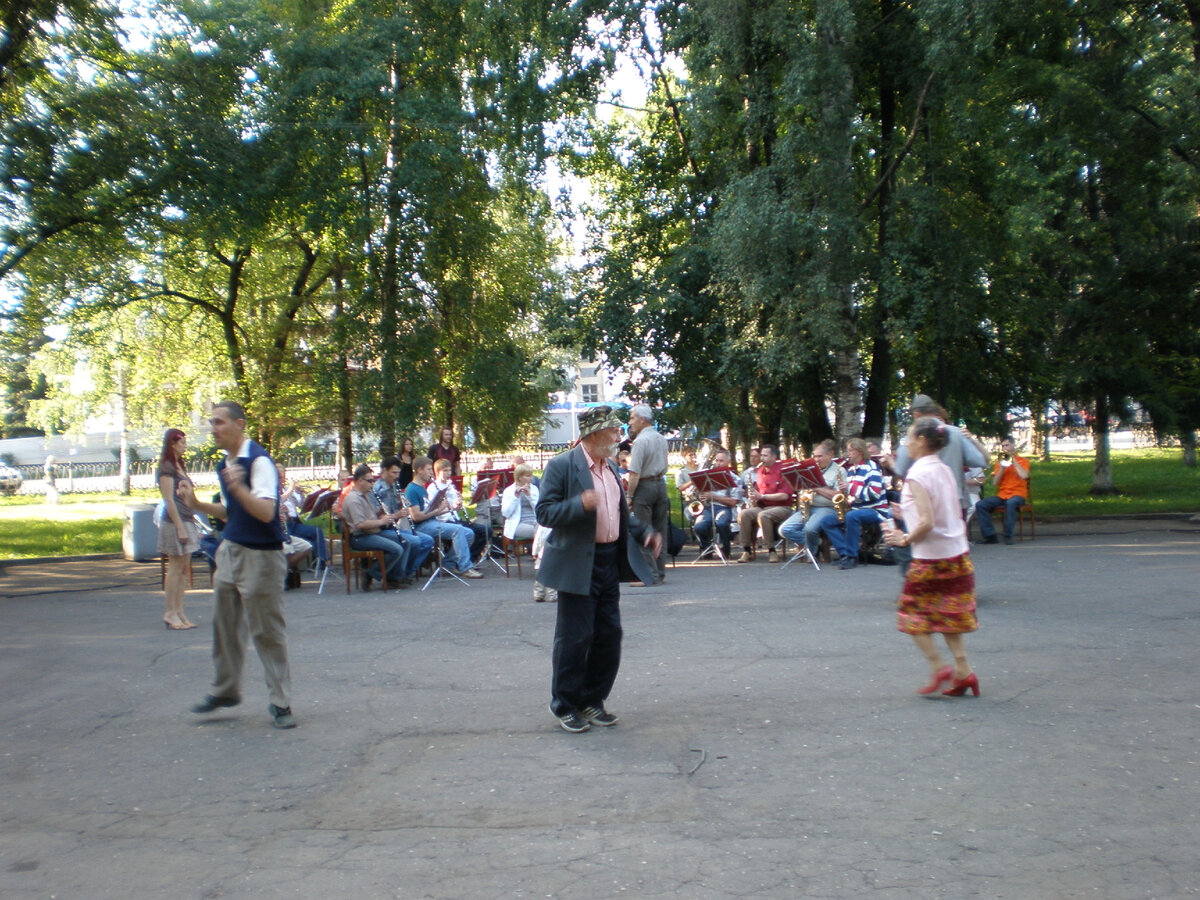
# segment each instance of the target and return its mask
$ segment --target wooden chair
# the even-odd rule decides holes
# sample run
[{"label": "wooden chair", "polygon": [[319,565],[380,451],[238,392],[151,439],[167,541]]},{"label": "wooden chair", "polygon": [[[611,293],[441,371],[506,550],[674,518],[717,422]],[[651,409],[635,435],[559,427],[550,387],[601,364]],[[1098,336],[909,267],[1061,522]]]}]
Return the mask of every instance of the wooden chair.
[{"label": "wooden chair", "polygon": [[[196,554],[189,554],[187,558],[188,589],[194,589],[194,574],[193,567]],[[165,587],[165,577],[167,569],[167,556],[163,553],[160,557],[160,566],[161,582],[164,589]],[[213,574],[211,567],[208,570],[211,589],[213,583]]]},{"label": "wooden chair", "polygon": [[522,579],[521,560],[521,550],[522,546],[528,547],[528,552],[532,553],[532,538],[522,539],[511,539],[502,535],[502,548],[504,555],[504,567],[506,578],[510,575],[509,571],[510,549],[513,551],[511,556],[515,557],[518,571],[518,579]]},{"label": "wooden chair", "polygon": [[368,550],[357,550],[352,547],[350,540],[350,528],[343,520],[341,529],[342,539],[342,555],[347,594],[351,592],[351,571],[354,570],[354,583],[356,587],[361,585],[360,578],[372,558],[379,563],[380,570],[380,581],[382,590],[386,590],[387,586],[386,576],[387,566],[384,551],[380,549]]},{"label": "wooden chair", "polygon": [[[1036,523],[1032,501],[1032,481],[1031,476],[1026,482],[1026,490],[1027,494],[1025,503],[1018,508],[1017,522],[1018,530],[1018,541],[1024,541],[1024,522],[1027,514],[1031,528],[1031,540],[1036,539]],[[1003,523],[1006,509],[1003,505],[991,510],[993,520],[997,514],[1001,517],[998,531],[1003,534]]]}]

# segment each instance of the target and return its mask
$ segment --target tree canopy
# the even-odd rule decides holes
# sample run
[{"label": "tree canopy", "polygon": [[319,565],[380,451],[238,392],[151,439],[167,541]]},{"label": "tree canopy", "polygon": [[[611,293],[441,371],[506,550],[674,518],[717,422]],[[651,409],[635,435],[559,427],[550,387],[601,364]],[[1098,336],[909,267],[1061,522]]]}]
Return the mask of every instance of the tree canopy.
[{"label": "tree canopy", "polygon": [[[0,288],[8,298],[0,346],[8,363],[6,427],[65,427],[87,407],[55,395],[66,368],[87,360],[99,391],[160,391],[178,409],[226,393],[248,405],[261,438],[281,447],[314,432],[336,430],[348,459],[357,432],[374,434],[385,453],[410,429],[445,422],[497,449],[535,430],[565,351],[601,356],[630,375],[629,394],[662,403],[668,422],[729,431],[736,443],[894,434],[907,396],[924,391],[982,434],[999,434],[1016,409],[1040,418],[1053,400],[1093,409],[1097,490],[1112,489],[1106,430],[1137,405],[1193,452],[1200,415],[1197,214],[1199,20],[1194,3],[1087,0],[1072,4],[878,0],[597,2],[162,0],[134,21],[105,4],[39,0],[4,13],[0,62]],[[603,103],[618,58],[636,62],[649,79],[643,106]],[[588,200],[555,190],[557,171],[585,180]],[[132,403],[126,409],[150,422],[170,408]],[[46,350],[45,321],[56,322],[68,336]]]}]

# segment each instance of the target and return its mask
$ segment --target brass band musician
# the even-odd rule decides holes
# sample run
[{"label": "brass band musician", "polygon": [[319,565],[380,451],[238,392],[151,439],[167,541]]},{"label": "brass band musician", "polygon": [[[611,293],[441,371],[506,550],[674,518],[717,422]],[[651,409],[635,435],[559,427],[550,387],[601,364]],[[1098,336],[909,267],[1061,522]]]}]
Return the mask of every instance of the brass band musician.
[{"label": "brass band musician", "polygon": [[814,448],[812,459],[821,470],[825,486],[811,490],[811,503],[803,503],[801,508],[783,523],[779,532],[785,539],[798,543],[803,541],[814,558],[820,547],[821,527],[824,521],[838,517],[833,498],[844,491],[845,473],[835,460],[834,455],[836,445],[832,439],[826,439]]},{"label": "brass band musician", "polygon": [[[734,511],[739,502],[737,495],[739,488],[730,488],[712,492],[702,491],[697,493],[697,501],[703,504],[703,508],[694,521],[693,530],[700,544],[700,555],[711,551],[714,526],[720,541],[721,552],[725,558],[729,557],[731,546],[731,528],[733,523]],[[730,455],[727,450],[718,449],[708,462],[711,468],[730,468]]]},{"label": "brass band musician", "polygon": [[755,558],[754,542],[758,526],[762,528],[764,542],[769,549],[769,562],[778,562],[779,558],[775,548],[777,526],[790,517],[793,498],[791,487],[781,474],[782,464],[779,459],[778,448],[772,445],[764,445],[761,449],[761,464],[748,493],[747,500],[749,504],[739,515],[738,523],[743,552],[736,562],[743,563],[751,562]]}]

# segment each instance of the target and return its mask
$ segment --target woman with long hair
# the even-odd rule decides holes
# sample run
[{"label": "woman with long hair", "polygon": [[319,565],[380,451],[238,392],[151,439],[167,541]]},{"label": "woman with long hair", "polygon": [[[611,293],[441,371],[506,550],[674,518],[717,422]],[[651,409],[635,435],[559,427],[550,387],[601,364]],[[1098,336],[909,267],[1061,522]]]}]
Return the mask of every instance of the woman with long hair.
[{"label": "woman with long hair", "polygon": [[[197,627],[183,614],[183,598],[190,555],[200,547],[199,532],[192,510],[185,499],[195,489],[186,471],[184,460],[187,444],[185,433],[173,427],[165,432],[156,478],[166,511],[159,528],[157,547],[159,553],[168,557],[164,587],[166,608],[163,619],[166,629],[183,630]],[[181,495],[181,485],[187,486]]]},{"label": "woman with long hair", "polygon": [[415,445],[412,438],[404,438],[398,456],[400,460],[400,476],[398,482],[397,490],[402,492],[413,479],[413,462],[415,458]]},{"label": "woman with long hair", "polygon": [[[898,630],[911,635],[931,666],[931,680],[917,691],[922,695],[964,696],[968,690],[979,697],[979,682],[967,659],[962,635],[977,630],[975,582],[959,497],[960,476],[943,463],[936,453],[950,441],[948,426],[933,416],[918,418],[908,431],[907,452],[913,462],[906,475],[900,501],[907,533],[885,526],[885,540],[893,547],[911,547],[912,556],[898,605]],[[944,665],[933,636],[941,633],[954,661],[954,666]]]}]

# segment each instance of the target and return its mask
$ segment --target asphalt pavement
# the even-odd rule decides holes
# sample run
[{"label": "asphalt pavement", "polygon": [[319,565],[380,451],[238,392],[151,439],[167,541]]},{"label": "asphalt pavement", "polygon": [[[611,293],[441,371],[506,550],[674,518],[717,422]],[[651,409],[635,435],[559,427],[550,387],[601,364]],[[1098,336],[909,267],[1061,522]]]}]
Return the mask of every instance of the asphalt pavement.
[{"label": "asphalt pavement", "polygon": [[688,564],[690,547],[661,587],[623,590],[624,661],[608,707],[621,718],[617,727],[567,735],[547,712],[554,605],[532,602],[532,582],[491,568],[483,581],[390,593],[348,593],[338,578],[320,596],[312,582],[286,595],[296,730],[272,729],[260,664],[249,651],[240,706],[203,718],[187,712],[211,682],[211,595],[200,567],[184,608],[200,628],[180,633],[162,629],[158,565],[105,558],[0,566],[0,679],[0,898],[404,898],[597,897],[1174,898],[1200,895],[1200,653],[1200,525],[1173,518],[1040,524],[1036,541],[976,548],[980,630],[966,639],[982,697],[924,699],[914,693],[928,669],[909,638],[894,630],[898,569],[749,565]]}]

